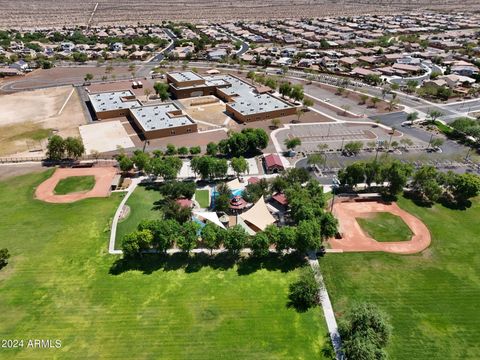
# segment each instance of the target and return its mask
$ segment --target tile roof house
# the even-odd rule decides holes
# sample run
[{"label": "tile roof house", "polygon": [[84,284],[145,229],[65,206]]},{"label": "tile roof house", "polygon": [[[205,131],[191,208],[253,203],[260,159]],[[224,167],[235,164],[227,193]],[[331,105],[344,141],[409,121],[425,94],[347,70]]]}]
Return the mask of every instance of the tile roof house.
[{"label": "tile roof house", "polygon": [[270,154],[265,156],[264,155],[263,161],[264,159],[264,165],[267,172],[268,173],[276,173],[280,171],[283,171],[285,168],[279,155],[277,154]]}]

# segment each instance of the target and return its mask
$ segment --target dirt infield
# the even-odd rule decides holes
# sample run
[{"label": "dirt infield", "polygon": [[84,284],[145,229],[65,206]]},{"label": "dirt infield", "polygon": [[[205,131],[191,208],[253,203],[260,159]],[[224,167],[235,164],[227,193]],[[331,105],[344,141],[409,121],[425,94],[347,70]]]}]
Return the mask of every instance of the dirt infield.
[{"label": "dirt infield", "polygon": [[[117,172],[117,169],[113,167],[96,167],[92,168],[58,168],[50,178],[46,180],[38,186],[35,192],[35,197],[40,200],[51,203],[68,203],[73,202],[87,198],[100,197],[107,197],[110,193],[110,187],[113,179]],[[87,176],[91,175],[95,176],[95,185],[91,191],[80,193],[74,193],[63,195],[55,195],[54,190],[58,182],[62,179],[74,176]]]},{"label": "dirt infield", "polygon": [[[335,215],[339,220],[339,226],[342,239],[332,239],[328,241],[333,249],[342,250],[346,252],[375,251],[380,251],[401,254],[414,254],[422,251],[430,245],[431,237],[428,229],[422,221],[400,208],[396,203],[388,204],[380,202],[368,201],[370,202],[335,202],[333,211]],[[364,233],[356,219],[360,217],[366,217],[376,212],[389,212],[402,218],[413,233],[412,239],[408,241],[390,242],[378,242]]]}]

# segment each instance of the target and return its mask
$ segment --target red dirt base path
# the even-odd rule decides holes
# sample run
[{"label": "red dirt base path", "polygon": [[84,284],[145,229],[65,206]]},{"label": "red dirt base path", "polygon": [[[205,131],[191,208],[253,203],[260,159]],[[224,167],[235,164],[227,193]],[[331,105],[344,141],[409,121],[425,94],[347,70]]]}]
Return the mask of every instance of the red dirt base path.
[{"label": "red dirt base path", "polygon": [[[430,245],[431,237],[428,229],[423,222],[414,216],[400,208],[396,203],[388,204],[380,202],[370,201],[365,202],[335,202],[333,210],[334,215],[338,218],[340,233],[344,236],[340,239],[330,239],[329,241],[331,248],[348,252],[379,251],[401,254],[414,254],[422,251]],[[379,242],[365,234],[356,219],[358,217],[365,217],[376,212],[389,212],[402,218],[411,230],[413,235],[410,241],[389,242]]]},{"label": "red dirt base path", "polygon": [[[50,178],[46,180],[37,187],[35,193],[35,197],[40,200],[51,203],[69,203],[88,198],[99,197],[108,197],[110,194],[110,189],[112,181],[117,172],[117,169],[113,167],[93,167],[91,168],[58,168]],[[95,185],[90,191],[60,195],[55,195],[54,190],[58,182],[62,179],[74,176],[87,176],[90,175],[95,176]]]}]

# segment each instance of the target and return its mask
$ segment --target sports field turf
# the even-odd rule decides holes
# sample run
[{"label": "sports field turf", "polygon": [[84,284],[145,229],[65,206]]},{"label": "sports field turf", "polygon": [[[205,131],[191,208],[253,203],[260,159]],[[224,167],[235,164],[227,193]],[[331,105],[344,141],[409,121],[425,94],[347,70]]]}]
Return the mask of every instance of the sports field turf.
[{"label": "sports field turf", "polygon": [[209,197],[210,192],[208,190],[202,189],[204,190],[196,190],[195,194],[195,198],[198,203],[199,203],[200,207],[204,208],[208,208],[210,204]]},{"label": "sports field turf", "polygon": [[298,269],[278,268],[274,262],[262,269],[243,266],[227,267],[225,261],[188,262],[176,259],[163,263],[152,261],[141,270],[122,271],[122,267],[113,265],[119,257],[107,254],[108,225],[121,198],[120,193],[113,193],[110,198],[88,199],[68,204],[49,204],[33,199],[34,186],[50,176],[49,172],[10,179],[0,184],[0,247],[7,247],[12,255],[9,265],[0,271],[0,339],[62,339],[62,349],[1,349],[1,358],[44,359],[134,359],[320,359],[326,328],[321,309],[317,308],[306,313],[298,313],[293,309],[286,307],[288,286],[298,275]]},{"label": "sports field turf", "polygon": [[371,215],[371,216],[363,218],[357,218],[357,221],[366,234],[377,241],[382,242],[405,241],[410,240],[413,234],[410,229],[399,216],[386,212],[379,212]]},{"label": "sports field turf", "polygon": [[161,218],[161,211],[155,209],[155,202],[159,201],[163,196],[156,190],[150,190],[143,186],[138,186],[128,199],[126,204],[131,208],[128,217],[120,222],[117,227],[116,242],[118,247],[124,235],[136,230],[139,223],[145,219],[157,219]]},{"label": "sports field turf", "polygon": [[90,175],[88,176],[73,176],[63,179],[59,181],[54,190],[55,194],[61,195],[78,192],[85,192],[90,190],[94,187],[95,183],[95,177]]},{"label": "sports field turf", "polygon": [[393,338],[387,350],[391,359],[480,359],[480,353],[480,313],[479,309],[480,289],[480,229],[478,222],[480,215],[480,200],[476,200],[471,208],[465,211],[448,209],[440,205],[436,205],[431,208],[420,208],[410,201],[401,197],[399,205],[425,222],[432,235],[432,245],[421,254],[405,256],[379,253],[357,253],[329,254],[321,260],[321,268],[336,312],[341,315],[354,300],[371,302],[378,305],[390,315],[393,328]]}]

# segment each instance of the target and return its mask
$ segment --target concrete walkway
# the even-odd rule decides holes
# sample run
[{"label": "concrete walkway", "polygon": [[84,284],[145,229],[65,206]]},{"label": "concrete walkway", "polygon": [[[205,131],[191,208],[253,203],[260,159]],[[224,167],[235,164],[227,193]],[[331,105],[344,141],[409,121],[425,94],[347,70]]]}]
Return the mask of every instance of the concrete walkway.
[{"label": "concrete walkway", "polygon": [[309,252],[308,257],[309,263],[315,274],[315,277],[320,286],[319,295],[324,315],[327,325],[328,331],[330,336],[337,360],[341,360],[344,359],[341,349],[341,340],[335,316],[331,302],[321,274],[319,264],[315,252]]},{"label": "concrete walkway", "polygon": [[142,181],[147,177],[139,177],[133,179],[128,190],[125,195],[118,207],[116,211],[112,222],[110,234],[109,249],[109,253],[118,255],[123,253],[121,250],[115,250],[116,231],[120,215],[122,211],[123,207],[126,203],[128,199],[133,192],[141,181]]}]

